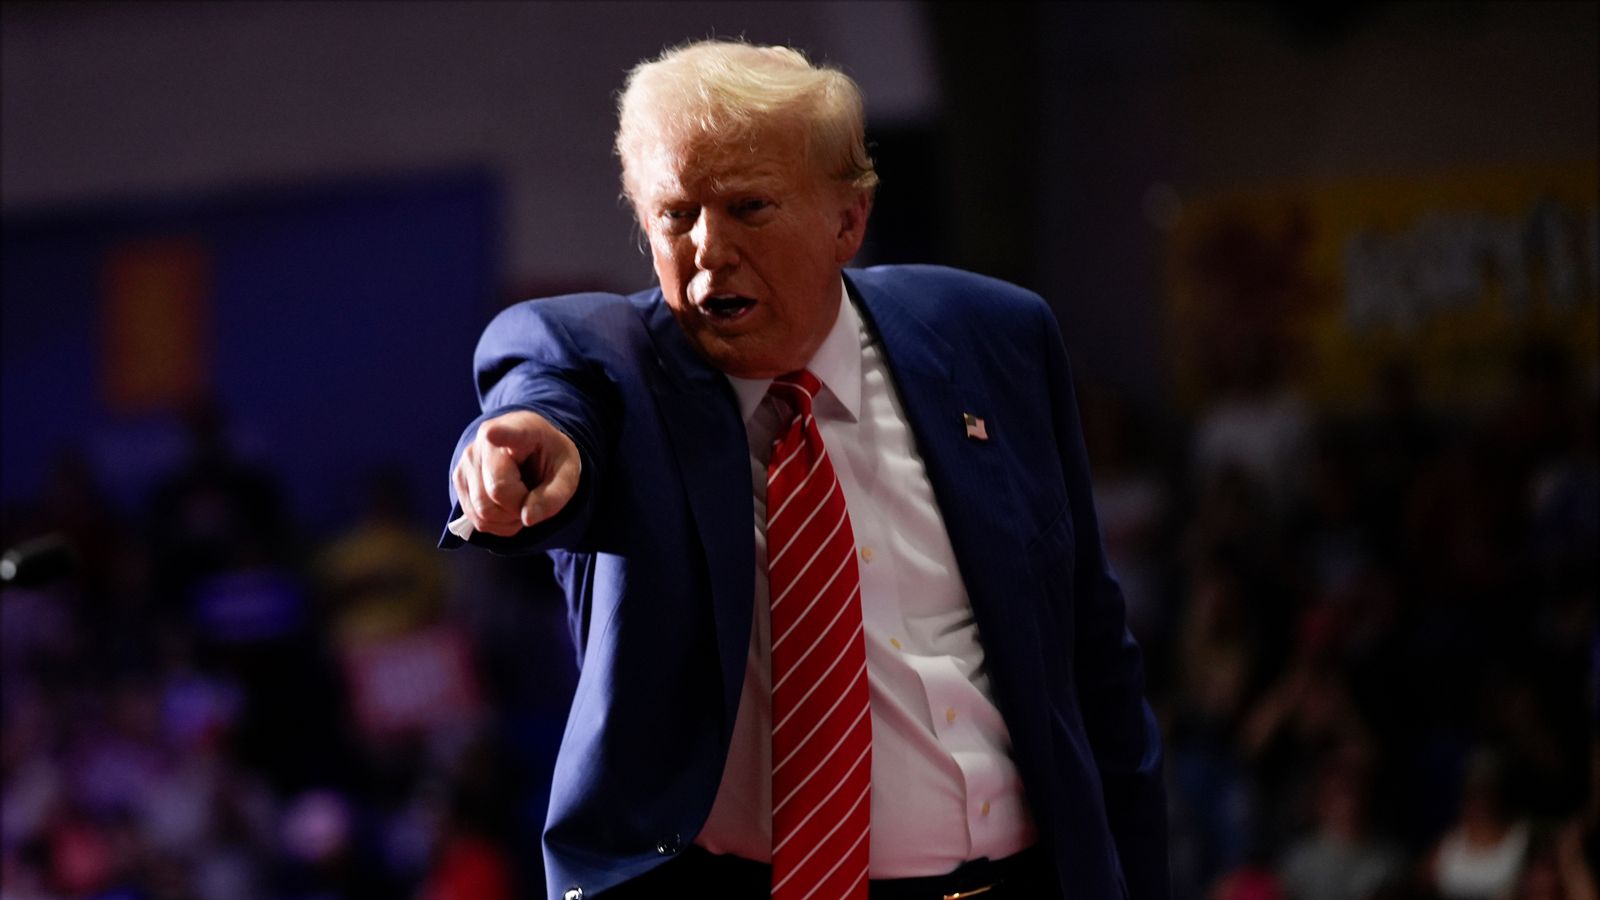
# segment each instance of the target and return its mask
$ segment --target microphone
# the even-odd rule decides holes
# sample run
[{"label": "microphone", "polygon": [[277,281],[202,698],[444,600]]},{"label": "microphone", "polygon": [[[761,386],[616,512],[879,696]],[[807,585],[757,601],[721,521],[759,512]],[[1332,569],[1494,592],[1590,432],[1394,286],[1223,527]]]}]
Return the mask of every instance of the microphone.
[{"label": "microphone", "polygon": [[72,573],[78,566],[78,555],[64,536],[58,533],[51,533],[16,545],[0,556],[0,587],[30,588],[50,584]]}]

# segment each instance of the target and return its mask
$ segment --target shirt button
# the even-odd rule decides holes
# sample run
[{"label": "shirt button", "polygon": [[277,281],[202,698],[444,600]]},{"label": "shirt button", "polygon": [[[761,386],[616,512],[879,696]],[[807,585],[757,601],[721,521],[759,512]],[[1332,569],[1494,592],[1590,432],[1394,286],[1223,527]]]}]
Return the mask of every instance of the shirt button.
[{"label": "shirt button", "polygon": [[563,900],[583,900],[584,893],[581,887],[572,887],[565,891],[563,895]]},{"label": "shirt button", "polygon": [[869,546],[864,546],[860,548],[859,554],[862,561],[869,563],[873,560],[874,554],[873,548]]},{"label": "shirt button", "polygon": [[945,713],[947,724],[953,724],[958,713],[954,707],[948,707]]},{"label": "shirt button", "polygon": [[981,804],[980,811],[980,816],[987,816],[990,812],[990,803],[986,801]]},{"label": "shirt button", "polygon": [[656,845],[656,852],[660,855],[671,855],[677,853],[681,848],[681,840],[679,835],[675,834],[671,836],[658,841]]},{"label": "shirt button", "polygon": [[888,642],[897,650],[903,650],[903,646],[900,641],[896,638],[891,637]]}]

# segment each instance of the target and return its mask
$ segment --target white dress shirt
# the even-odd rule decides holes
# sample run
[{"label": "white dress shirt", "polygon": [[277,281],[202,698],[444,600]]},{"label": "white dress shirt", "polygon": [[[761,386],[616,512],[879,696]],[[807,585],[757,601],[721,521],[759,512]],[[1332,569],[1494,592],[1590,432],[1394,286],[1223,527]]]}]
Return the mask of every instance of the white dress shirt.
[{"label": "white dress shirt", "polygon": [[[1002,858],[1032,846],[1037,836],[1010,752],[1010,735],[994,703],[977,627],[938,506],[876,340],[841,288],[840,313],[808,367],[824,386],[812,409],[846,499],[857,548],[870,691],[873,745],[870,878],[900,878],[944,874],[971,858]],[[783,415],[765,396],[771,381],[728,377],[737,394],[749,437],[756,551],[754,624],[744,684],[727,764],[711,814],[696,843],[709,850],[766,862],[771,860],[771,790],[770,617],[766,562],[765,509],[767,461]]]}]

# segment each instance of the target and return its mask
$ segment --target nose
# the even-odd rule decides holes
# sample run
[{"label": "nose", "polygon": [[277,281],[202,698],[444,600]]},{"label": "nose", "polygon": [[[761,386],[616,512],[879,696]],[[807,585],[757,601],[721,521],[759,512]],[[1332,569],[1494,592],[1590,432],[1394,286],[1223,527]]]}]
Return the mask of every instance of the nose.
[{"label": "nose", "polygon": [[705,209],[698,218],[693,231],[696,267],[704,271],[714,271],[730,267],[738,262],[739,254],[731,232],[732,223],[726,222],[725,217],[710,209]]}]

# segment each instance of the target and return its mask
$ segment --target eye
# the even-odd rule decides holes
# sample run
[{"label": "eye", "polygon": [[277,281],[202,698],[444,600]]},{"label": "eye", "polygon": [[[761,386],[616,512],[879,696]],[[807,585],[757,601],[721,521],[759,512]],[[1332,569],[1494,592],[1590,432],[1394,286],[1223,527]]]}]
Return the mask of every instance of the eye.
[{"label": "eye", "polygon": [[769,200],[762,198],[748,198],[739,201],[733,205],[733,212],[742,217],[750,217],[757,216],[771,209],[773,205]]},{"label": "eye", "polygon": [[659,214],[665,232],[676,234],[686,232],[693,224],[698,215],[698,208],[691,206],[676,206],[664,208]]}]

